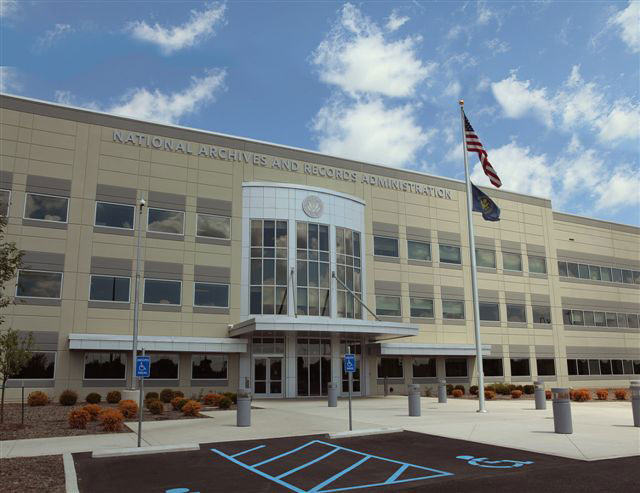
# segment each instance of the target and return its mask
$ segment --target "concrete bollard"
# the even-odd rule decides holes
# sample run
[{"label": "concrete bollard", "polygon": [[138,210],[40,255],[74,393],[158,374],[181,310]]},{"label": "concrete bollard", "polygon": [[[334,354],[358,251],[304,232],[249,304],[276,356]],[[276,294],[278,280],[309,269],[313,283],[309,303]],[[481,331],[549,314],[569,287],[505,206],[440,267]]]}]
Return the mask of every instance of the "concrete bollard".
[{"label": "concrete bollard", "polygon": [[237,427],[247,427],[251,426],[251,393],[245,389],[239,389],[237,396]]},{"label": "concrete bollard", "polygon": [[640,427],[640,380],[635,380],[630,382],[631,398],[632,404],[632,408],[634,427]]},{"label": "concrete bollard", "polygon": [[570,392],[568,388],[552,388],[553,404],[554,429],[555,433],[564,434],[573,434],[570,398]]},{"label": "concrete bollard", "polygon": [[535,406],[536,410],[546,410],[546,398],[544,385],[544,381],[534,381],[535,393]]},{"label": "concrete bollard", "polygon": [[337,407],[338,395],[338,383],[333,382],[329,382],[328,385],[328,407]]},{"label": "concrete bollard", "polygon": [[414,384],[408,384],[408,400],[409,416],[420,416],[421,414],[420,385]]},{"label": "concrete bollard", "polygon": [[447,403],[446,379],[439,379],[438,382],[438,402],[441,403]]},{"label": "concrete bollard", "polygon": [[389,394],[389,391],[388,376],[387,378],[385,375],[383,384],[384,388],[384,395],[386,398]]}]

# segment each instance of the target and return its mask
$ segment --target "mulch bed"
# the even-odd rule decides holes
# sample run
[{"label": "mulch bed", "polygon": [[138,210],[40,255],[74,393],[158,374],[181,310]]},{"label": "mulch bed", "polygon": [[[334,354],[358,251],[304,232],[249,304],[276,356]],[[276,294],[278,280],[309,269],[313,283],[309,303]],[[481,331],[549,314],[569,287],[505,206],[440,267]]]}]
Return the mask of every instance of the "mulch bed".
[{"label": "mulch bed", "polygon": [[[25,404],[24,426],[21,425],[21,404],[11,403],[5,405],[4,423],[0,425],[0,440],[26,439],[94,434],[113,433],[103,431],[99,421],[88,422],[86,429],[73,429],[69,427],[67,418],[70,411],[75,408],[81,407],[86,404],[78,402],[75,406],[63,406],[51,403],[45,406],[30,407]],[[209,418],[205,415],[193,416],[184,416],[182,412],[173,410],[170,404],[165,404],[165,412],[161,415],[154,415],[144,410],[143,420],[146,422],[168,420]],[[104,409],[111,408],[117,408],[117,404],[102,403],[98,404]],[[125,426],[122,431],[117,433],[125,433],[132,431]],[[125,422],[137,422],[138,418],[133,419],[125,419]],[[202,411],[214,410],[203,405]]]},{"label": "mulch bed", "polygon": [[25,457],[6,459],[0,459],[0,492],[36,492],[65,493],[65,479],[62,455],[51,455],[35,457]]}]

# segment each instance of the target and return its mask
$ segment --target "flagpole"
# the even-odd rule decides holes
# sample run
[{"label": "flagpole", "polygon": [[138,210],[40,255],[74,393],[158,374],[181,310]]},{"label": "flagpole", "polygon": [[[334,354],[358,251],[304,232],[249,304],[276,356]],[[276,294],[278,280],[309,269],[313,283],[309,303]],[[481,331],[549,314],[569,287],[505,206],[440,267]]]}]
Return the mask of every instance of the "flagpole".
[{"label": "flagpole", "polygon": [[478,377],[478,388],[479,408],[477,412],[483,413],[487,412],[485,407],[484,382],[480,325],[478,293],[477,284],[477,273],[475,249],[475,242],[473,230],[472,201],[472,190],[471,186],[466,142],[464,112],[464,101],[460,99],[461,122],[465,171],[467,207],[467,215],[469,242],[471,266],[472,289],[473,303],[473,314],[475,334],[476,358]]}]

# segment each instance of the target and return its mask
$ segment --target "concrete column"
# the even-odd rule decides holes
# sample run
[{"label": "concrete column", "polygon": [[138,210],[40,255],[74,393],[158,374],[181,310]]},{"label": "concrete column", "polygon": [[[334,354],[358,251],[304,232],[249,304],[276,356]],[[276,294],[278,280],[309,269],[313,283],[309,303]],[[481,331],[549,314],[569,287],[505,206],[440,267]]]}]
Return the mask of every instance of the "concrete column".
[{"label": "concrete column", "polygon": [[247,352],[239,354],[238,363],[238,387],[243,389],[248,379],[249,385],[248,390],[253,391],[252,368],[251,369],[252,361],[251,355],[252,353],[252,343],[248,342]]},{"label": "concrete column", "polygon": [[342,375],[341,371],[342,369],[340,341],[339,334],[335,333],[331,333],[331,381],[337,384],[338,395],[340,395],[342,388],[342,381],[341,383]]},{"label": "concrete column", "polygon": [[284,379],[284,385],[285,397],[292,398],[297,396],[296,375],[297,377],[296,368],[296,337],[295,333],[287,333],[285,337]]}]

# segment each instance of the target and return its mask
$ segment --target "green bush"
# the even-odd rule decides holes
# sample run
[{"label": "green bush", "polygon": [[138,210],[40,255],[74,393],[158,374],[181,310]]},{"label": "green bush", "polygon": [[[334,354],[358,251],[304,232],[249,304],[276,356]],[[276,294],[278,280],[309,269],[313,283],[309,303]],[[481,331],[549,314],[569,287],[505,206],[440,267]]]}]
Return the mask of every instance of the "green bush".
[{"label": "green bush", "polygon": [[233,404],[237,404],[237,394],[232,392],[226,392],[222,394],[224,395],[224,396],[229,398],[232,402]]},{"label": "green bush", "polygon": [[59,399],[59,403],[64,406],[71,406],[75,404],[76,404],[78,397],[77,393],[71,390],[64,390],[60,395]]},{"label": "green bush", "polygon": [[516,390],[514,386],[502,383],[494,383],[491,390],[493,390],[496,394],[505,395],[510,395],[510,394],[512,390]]},{"label": "green bush", "polygon": [[[472,395],[478,395],[478,390],[479,390],[478,386],[474,385],[472,385],[469,389],[469,393]],[[484,387],[487,389],[488,389],[488,387]]]},{"label": "green bush", "polygon": [[458,390],[462,391],[462,395],[466,394],[465,393],[465,389],[464,385],[459,385],[461,384],[454,386],[454,390]]},{"label": "green bush", "polygon": [[218,401],[218,407],[221,409],[228,409],[230,408],[232,404],[232,400],[228,397],[226,395],[222,395],[224,396]]},{"label": "green bush", "polygon": [[177,390],[173,392],[173,396],[176,397],[183,397],[185,396],[183,392],[179,390]]},{"label": "green bush", "polygon": [[152,401],[151,401],[147,407],[151,414],[155,415],[159,415],[163,413],[164,409],[164,405],[162,401],[161,401],[157,399]]},{"label": "green bush", "polygon": [[97,404],[101,402],[101,395],[97,393],[93,392],[89,394],[88,394],[85,399],[87,403],[93,404]]},{"label": "green bush", "polygon": [[174,391],[171,389],[166,388],[161,391],[159,395],[159,399],[164,403],[169,403],[175,397],[174,395]]},{"label": "green bush", "polygon": [[115,404],[119,403],[121,399],[121,393],[118,391],[109,391],[106,397],[106,400],[108,403]]},{"label": "green bush", "polygon": [[183,406],[190,400],[183,397],[179,399],[176,404],[175,409],[179,411],[182,411]]},{"label": "green bush", "polygon": [[447,384],[446,387],[446,391],[447,395],[452,395],[453,389],[454,391],[454,386],[451,384]]},{"label": "green bush", "polygon": [[159,394],[156,392],[148,392],[145,396],[145,400],[158,400],[159,398]]},{"label": "green bush", "polygon": [[534,385],[530,385],[524,385],[523,390],[525,394],[530,395],[534,394],[535,390],[535,389]]}]

